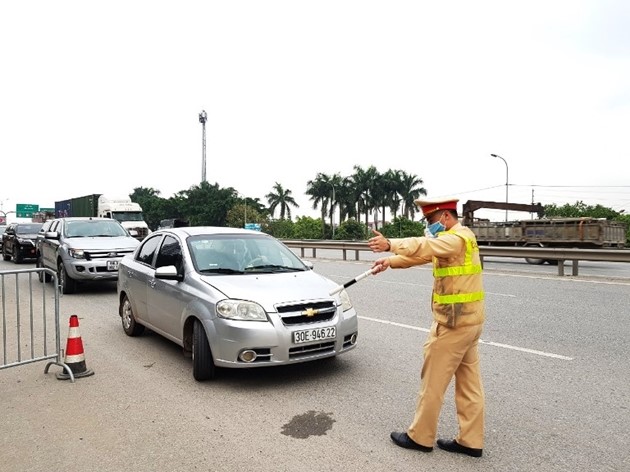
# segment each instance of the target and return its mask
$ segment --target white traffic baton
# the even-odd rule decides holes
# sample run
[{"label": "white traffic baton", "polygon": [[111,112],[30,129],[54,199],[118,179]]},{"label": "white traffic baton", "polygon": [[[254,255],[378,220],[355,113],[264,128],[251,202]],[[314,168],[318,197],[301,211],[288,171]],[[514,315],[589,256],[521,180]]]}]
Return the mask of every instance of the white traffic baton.
[{"label": "white traffic baton", "polygon": [[349,281],[341,285],[339,285],[328,294],[331,295],[331,296],[350,286],[374,273],[374,268],[372,268]]}]

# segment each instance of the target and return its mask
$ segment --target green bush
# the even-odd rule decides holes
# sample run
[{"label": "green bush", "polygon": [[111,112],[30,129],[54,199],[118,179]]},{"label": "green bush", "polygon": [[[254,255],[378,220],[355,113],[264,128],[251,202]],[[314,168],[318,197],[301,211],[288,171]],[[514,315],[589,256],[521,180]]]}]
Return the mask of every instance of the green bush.
[{"label": "green bush", "polygon": [[392,222],[383,226],[380,231],[386,238],[399,238],[424,236],[425,225],[419,222],[413,221],[405,217],[396,217]]},{"label": "green bush", "polygon": [[294,225],[293,237],[296,239],[322,239],[323,229],[321,219],[316,219],[309,217],[303,216],[305,217],[298,217]]},{"label": "green bush", "polygon": [[294,239],[294,228],[295,224],[291,220],[285,219],[281,219],[277,220],[272,220],[265,223],[262,227],[264,232],[273,236],[279,239]]},{"label": "green bush", "polygon": [[361,223],[354,219],[348,219],[340,224],[338,228],[336,228],[335,237],[336,240],[366,240],[369,236],[367,233],[365,225]]}]

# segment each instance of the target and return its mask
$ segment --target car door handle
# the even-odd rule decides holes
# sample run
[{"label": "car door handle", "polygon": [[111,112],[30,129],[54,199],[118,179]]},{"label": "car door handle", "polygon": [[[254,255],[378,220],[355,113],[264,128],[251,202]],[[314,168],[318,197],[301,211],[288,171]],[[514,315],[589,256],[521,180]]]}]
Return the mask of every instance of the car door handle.
[{"label": "car door handle", "polygon": [[156,282],[153,278],[150,282],[149,280],[149,285],[151,288],[155,288]]}]

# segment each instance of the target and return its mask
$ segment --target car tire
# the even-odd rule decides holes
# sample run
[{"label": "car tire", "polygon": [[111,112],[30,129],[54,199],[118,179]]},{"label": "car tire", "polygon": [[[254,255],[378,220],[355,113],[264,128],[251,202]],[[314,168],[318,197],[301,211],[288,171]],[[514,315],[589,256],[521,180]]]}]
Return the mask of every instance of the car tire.
[{"label": "car tire", "polygon": [[195,319],[193,327],[193,342],[192,351],[193,377],[198,381],[210,380],[215,377],[216,369],[211,350],[205,330],[201,321]]},{"label": "car tire", "polygon": [[143,334],[145,327],[136,321],[130,301],[125,294],[120,304],[119,313],[121,317],[123,329],[126,335],[134,337]]},{"label": "car tire", "polygon": [[20,252],[19,247],[19,246],[14,245],[13,248],[13,261],[15,264],[19,264],[23,262],[23,257]]},{"label": "car tire", "polygon": [[[51,275],[42,270],[38,271],[38,278],[40,283],[47,283],[51,281]],[[38,255],[36,261],[36,268],[40,269],[44,268],[41,256],[42,255]]]},{"label": "car tire", "polygon": [[62,262],[58,262],[58,273],[59,285],[61,290],[63,294],[73,294],[76,290],[77,282],[69,276]]}]

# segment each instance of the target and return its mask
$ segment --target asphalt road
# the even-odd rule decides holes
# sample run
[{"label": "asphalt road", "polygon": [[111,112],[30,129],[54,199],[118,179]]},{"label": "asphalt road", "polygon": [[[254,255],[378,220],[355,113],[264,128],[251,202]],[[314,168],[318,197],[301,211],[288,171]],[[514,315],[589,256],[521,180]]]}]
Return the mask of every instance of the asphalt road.
[{"label": "asphalt road", "polygon": [[[0,402],[3,422],[0,432],[0,468],[7,471],[353,471],[483,470],[490,471],[630,471],[630,370],[628,366],[630,323],[630,278],[622,268],[615,276],[592,274],[576,277],[557,277],[556,268],[487,260],[485,274],[487,319],[480,349],[487,406],[485,455],[480,459],[449,454],[436,448],[431,454],[399,449],[388,439],[391,431],[404,430],[412,419],[419,382],[422,347],[430,323],[429,298],[432,276],[428,267],[389,271],[363,280],[348,289],[361,320],[358,347],[334,360],[269,369],[223,370],[215,381],[198,383],[192,377],[190,360],[183,357],[177,346],[153,334],[131,339],[123,333],[117,311],[115,284],[94,285],[59,300],[64,348],[70,314],[78,315],[87,366],[96,374],[73,382],[56,380],[57,365],[44,375],[44,361],[0,370]],[[316,270],[341,284],[368,269],[371,263],[312,258]],[[439,425],[439,437],[453,437],[457,427],[451,385],[446,397]],[[0,270],[33,267],[0,261]],[[20,303],[28,303],[28,287],[22,282]],[[36,298],[42,287],[36,282],[33,293]]]}]

